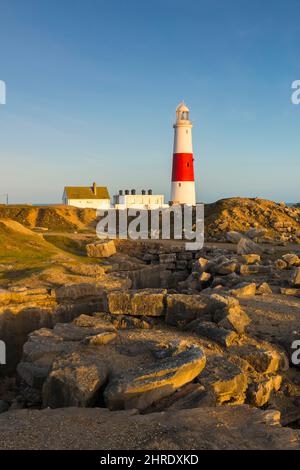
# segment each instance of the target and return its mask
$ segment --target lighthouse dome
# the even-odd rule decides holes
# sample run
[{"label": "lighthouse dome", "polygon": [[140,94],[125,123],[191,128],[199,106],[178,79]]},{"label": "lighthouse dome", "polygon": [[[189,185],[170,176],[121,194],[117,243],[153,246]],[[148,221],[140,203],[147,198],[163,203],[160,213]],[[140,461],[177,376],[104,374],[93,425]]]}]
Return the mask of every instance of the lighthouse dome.
[{"label": "lighthouse dome", "polygon": [[189,108],[182,102],[177,106],[176,111],[176,118],[177,122],[180,121],[189,121]]},{"label": "lighthouse dome", "polygon": [[179,104],[176,109],[176,112],[189,112],[189,108],[186,106],[184,102],[183,102],[179,103]]}]

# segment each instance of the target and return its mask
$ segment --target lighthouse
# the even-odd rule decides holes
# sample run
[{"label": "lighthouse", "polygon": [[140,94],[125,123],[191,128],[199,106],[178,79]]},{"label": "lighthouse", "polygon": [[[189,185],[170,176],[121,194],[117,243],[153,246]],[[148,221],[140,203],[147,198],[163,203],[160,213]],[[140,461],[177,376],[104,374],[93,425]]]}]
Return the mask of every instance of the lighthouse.
[{"label": "lighthouse", "polygon": [[172,171],[171,194],[171,202],[174,204],[179,204],[196,205],[194,172],[194,163],[192,143],[192,124],[189,118],[189,109],[184,103],[180,103],[176,110],[176,121],[173,126],[174,130],[173,163]]}]

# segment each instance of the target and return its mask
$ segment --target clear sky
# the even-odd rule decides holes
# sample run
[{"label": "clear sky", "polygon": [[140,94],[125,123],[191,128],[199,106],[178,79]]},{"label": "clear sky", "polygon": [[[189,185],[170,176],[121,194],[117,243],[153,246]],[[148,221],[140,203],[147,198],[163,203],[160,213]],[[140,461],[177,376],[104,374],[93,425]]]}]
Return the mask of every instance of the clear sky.
[{"label": "clear sky", "polygon": [[276,200],[299,201],[300,147],[300,107],[291,103],[291,83],[300,78],[300,2],[296,0],[193,0],[0,0],[0,79],[7,83],[7,105],[0,105],[0,194],[9,192],[10,202],[60,202],[64,185],[88,185],[94,181],[109,188],[111,194],[121,188],[150,188],[169,197],[174,116],[177,103],[183,99],[190,108],[194,125],[193,134],[198,200],[209,202],[229,196],[259,196]]}]

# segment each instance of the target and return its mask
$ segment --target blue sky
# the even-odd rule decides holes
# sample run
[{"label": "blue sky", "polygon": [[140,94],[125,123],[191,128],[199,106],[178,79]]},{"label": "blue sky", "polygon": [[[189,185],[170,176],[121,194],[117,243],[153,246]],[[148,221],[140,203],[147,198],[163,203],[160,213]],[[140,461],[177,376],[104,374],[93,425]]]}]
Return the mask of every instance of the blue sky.
[{"label": "blue sky", "polygon": [[263,197],[278,200],[299,201],[300,145],[300,107],[291,103],[291,83],[300,78],[300,3],[296,0],[279,1],[217,0],[213,1],[135,0],[0,0],[0,78],[7,84],[7,104],[0,106],[0,194],[9,192],[10,202],[59,202],[64,185],[88,185],[93,181],[108,186],[111,194],[120,188],[150,188],[169,197],[173,132],[172,126],[176,106],[182,99],[189,105],[194,123],[193,136],[198,200],[209,202],[225,197],[236,196]]}]

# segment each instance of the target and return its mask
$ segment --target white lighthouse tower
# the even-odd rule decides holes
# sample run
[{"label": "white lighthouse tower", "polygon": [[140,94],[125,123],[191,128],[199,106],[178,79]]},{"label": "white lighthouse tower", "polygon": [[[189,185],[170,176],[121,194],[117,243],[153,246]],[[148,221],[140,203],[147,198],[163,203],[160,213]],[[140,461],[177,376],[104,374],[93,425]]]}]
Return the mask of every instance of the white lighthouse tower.
[{"label": "white lighthouse tower", "polygon": [[172,172],[171,193],[171,202],[174,204],[179,204],[196,205],[194,172],[194,163],[192,141],[192,124],[189,118],[189,109],[184,103],[180,103],[176,110],[176,121],[173,126],[174,130],[173,164]]}]

